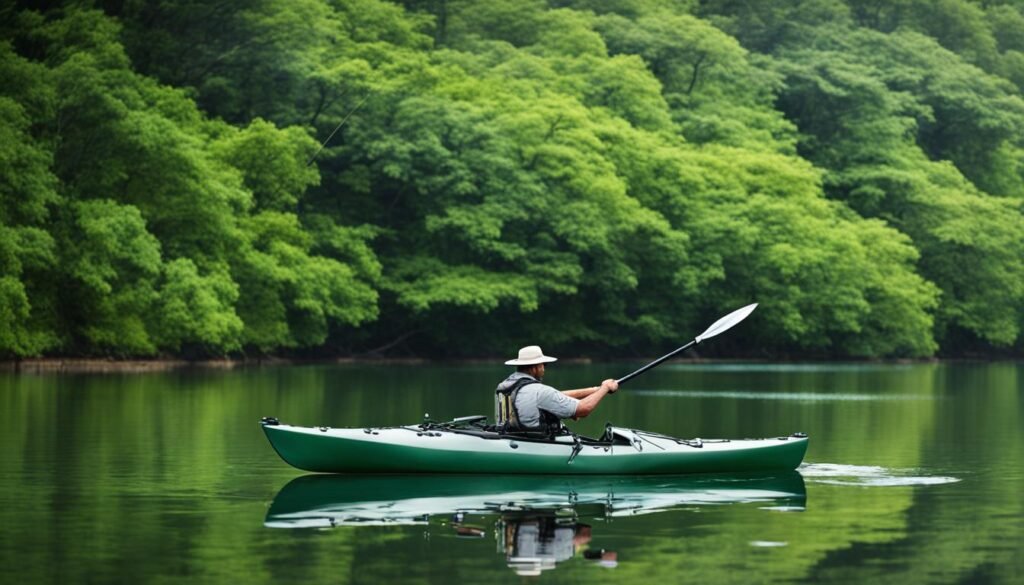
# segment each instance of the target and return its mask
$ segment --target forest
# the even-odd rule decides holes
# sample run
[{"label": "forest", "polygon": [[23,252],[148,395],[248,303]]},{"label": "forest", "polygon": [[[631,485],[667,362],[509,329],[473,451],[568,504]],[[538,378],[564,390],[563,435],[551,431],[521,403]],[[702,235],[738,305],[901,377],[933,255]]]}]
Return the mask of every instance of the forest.
[{"label": "forest", "polygon": [[518,346],[537,342],[554,355],[652,355],[687,341],[722,314],[753,301],[761,304],[753,319],[700,354],[817,359],[1024,356],[1024,0],[250,0],[70,1],[7,2],[0,13],[0,359],[51,356],[145,357],[354,356],[511,357]]}]

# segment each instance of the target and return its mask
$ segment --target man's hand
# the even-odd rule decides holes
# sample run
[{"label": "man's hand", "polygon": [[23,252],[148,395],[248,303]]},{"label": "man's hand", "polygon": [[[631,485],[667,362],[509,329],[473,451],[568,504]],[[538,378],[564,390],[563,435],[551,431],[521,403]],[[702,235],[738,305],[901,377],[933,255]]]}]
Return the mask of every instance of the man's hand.
[{"label": "man's hand", "polygon": [[615,379],[607,379],[602,382],[601,387],[606,388],[609,393],[614,393],[618,390],[619,384]]}]

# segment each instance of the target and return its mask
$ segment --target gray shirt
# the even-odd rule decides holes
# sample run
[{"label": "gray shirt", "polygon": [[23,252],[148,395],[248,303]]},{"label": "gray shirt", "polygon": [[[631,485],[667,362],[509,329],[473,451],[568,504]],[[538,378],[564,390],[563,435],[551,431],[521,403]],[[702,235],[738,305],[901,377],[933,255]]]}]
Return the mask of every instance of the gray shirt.
[{"label": "gray shirt", "polygon": [[[521,424],[525,426],[536,426],[540,424],[540,410],[542,409],[562,419],[574,417],[579,400],[568,396],[550,386],[539,383],[526,385],[519,390],[515,404]],[[517,380],[524,377],[533,379],[528,375],[520,372],[515,372],[503,381],[499,386],[510,386]],[[499,401],[496,394],[495,401],[495,420],[498,420]]]}]

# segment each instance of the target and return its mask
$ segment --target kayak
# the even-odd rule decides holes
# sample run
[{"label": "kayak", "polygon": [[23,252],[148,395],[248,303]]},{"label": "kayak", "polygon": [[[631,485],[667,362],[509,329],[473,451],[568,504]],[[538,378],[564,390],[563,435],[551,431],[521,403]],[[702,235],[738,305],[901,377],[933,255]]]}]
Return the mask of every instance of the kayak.
[{"label": "kayak", "polygon": [[261,426],[274,449],[286,463],[306,471],[334,473],[535,474],[593,475],[608,474],[669,474],[790,471],[800,464],[806,452],[808,440],[803,433],[764,439],[680,439],[657,433],[607,426],[603,437],[592,439],[566,431],[554,437],[540,437],[523,434],[496,432],[480,416],[460,418],[450,422],[379,428],[339,428],[290,426],[268,417],[261,420]]},{"label": "kayak", "polygon": [[622,517],[663,511],[685,506],[755,503],[777,510],[805,510],[806,492],[802,476],[796,470],[766,474],[735,474],[664,476],[579,476],[375,475],[307,475],[292,480],[279,491],[266,514],[265,526],[275,528],[319,528],[348,525],[427,524],[432,516],[444,517],[455,514],[549,514],[563,517],[569,513],[609,517]]}]

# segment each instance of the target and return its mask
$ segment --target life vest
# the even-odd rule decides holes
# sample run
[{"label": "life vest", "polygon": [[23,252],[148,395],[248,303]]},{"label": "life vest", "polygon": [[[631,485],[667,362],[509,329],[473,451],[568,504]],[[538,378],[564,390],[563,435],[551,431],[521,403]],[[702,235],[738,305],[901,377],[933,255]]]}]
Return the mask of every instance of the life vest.
[{"label": "life vest", "polygon": [[542,409],[538,409],[540,421],[538,426],[526,426],[521,423],[520,417],[515,403],[520,390],[527,385],[541,383],[534,378],[526,376],[518,379],[510,386],[503,388],[500,384],[496,390],[499,404],[497,426],[501,432],[539,432],[551,435],[556,434],[562,427],[561,420],[553,414]]}]

